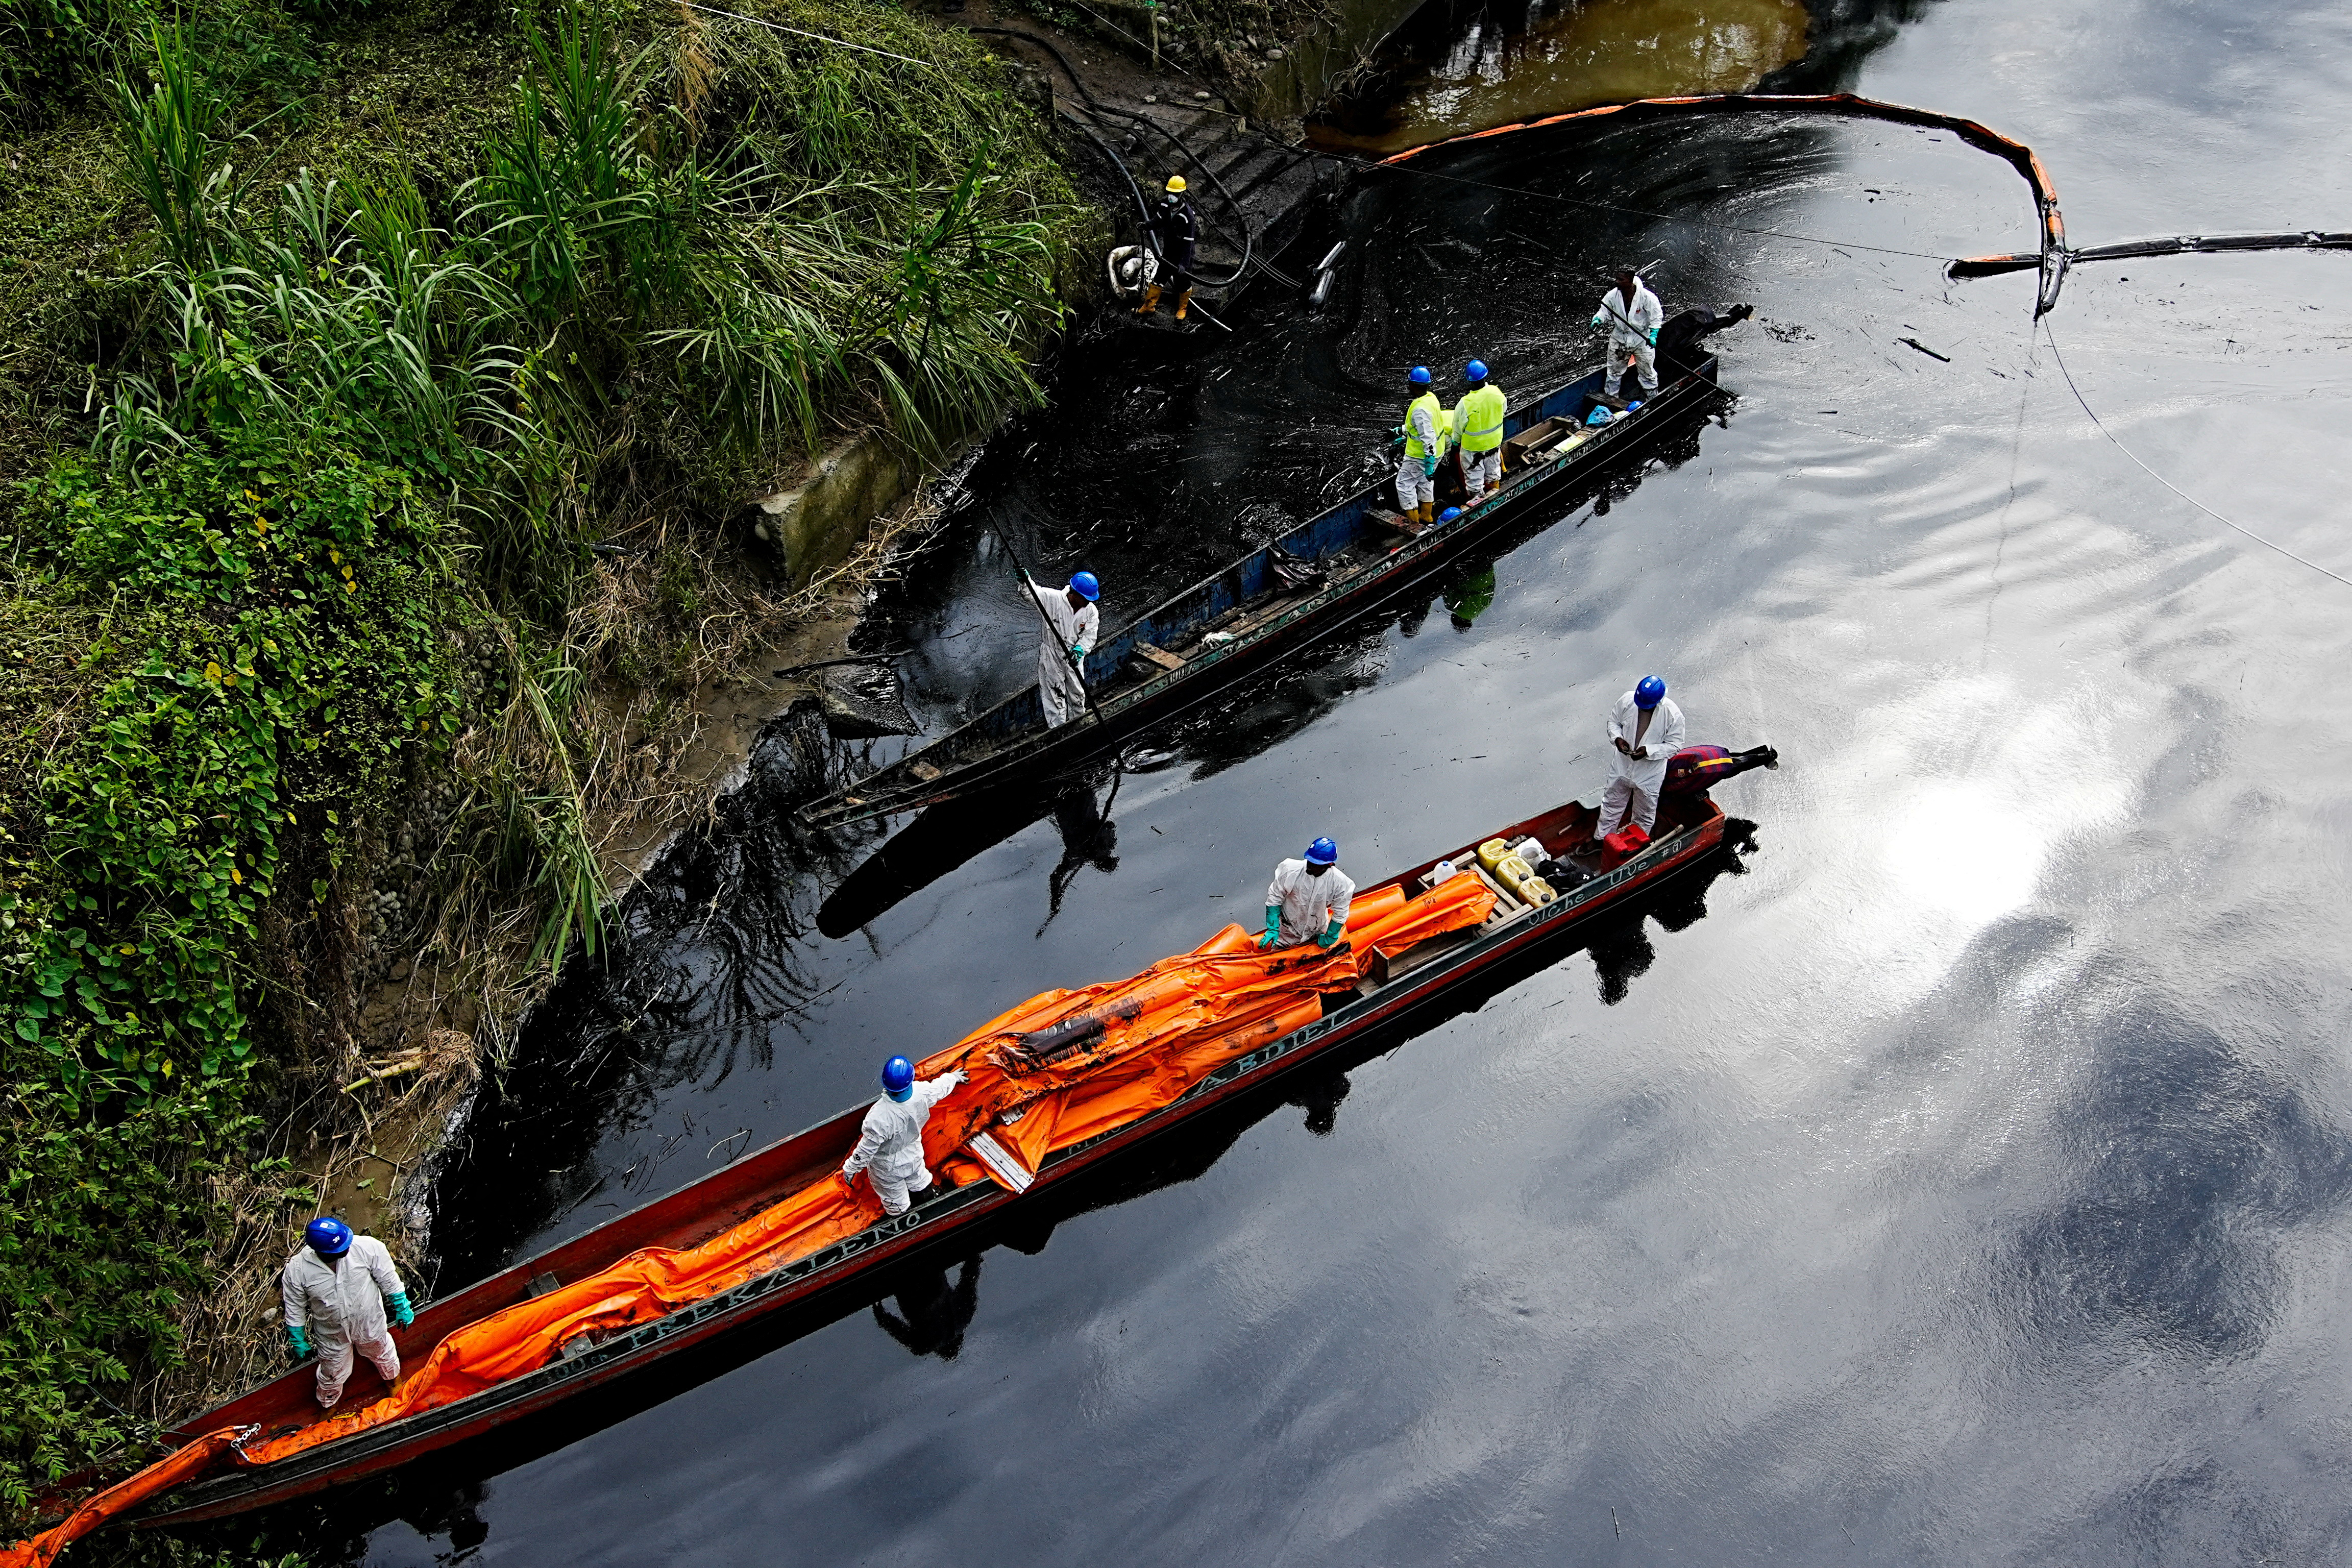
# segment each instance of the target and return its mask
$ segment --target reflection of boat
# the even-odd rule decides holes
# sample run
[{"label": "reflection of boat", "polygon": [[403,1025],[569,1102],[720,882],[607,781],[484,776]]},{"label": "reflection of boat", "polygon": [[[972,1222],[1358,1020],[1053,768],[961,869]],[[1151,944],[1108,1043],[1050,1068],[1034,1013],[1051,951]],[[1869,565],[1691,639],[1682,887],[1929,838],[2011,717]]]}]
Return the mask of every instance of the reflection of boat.
[{"label": "reflection of boat", "polygon": [[[1055,1213],[1060,1184],[1097,1162],[1360,1044],[1481,999],[1557,953],[1590,921],[1606,924],[1643,895],[1712,860],[1726,837],[1726,817],[1704,794],[1669,798],[1654,841],[1618,865],[1603,855],[1588,879],[1541,908],[1518,902],[1476,871],[1495,899],[1475,924],[1365,954],[1363,978],[1346,981],[1286,1033],[1241,1035],[1229,1058],[1200,1058],[1197,1076],[1170,1084],[1164,1102],[1046,1153],[1021,1191],[982,1180],[943,1192],[717,1292],[601,1334],[580,1333],[498,1384],[377,1425],[341,1422],[307,1448],[280,1442],[315,1419],[310,1370],[298,1369],[185,1426],[173,1436],[193,1444],[201,1434],[251,1427],[250,1444],[278,1446],[286,1456],[191,1481],[148,1521],[220,1517],[376,1474],[527,1415],[820,1293],[873,1278],[877,1268],[998,1214],[1017,1226],[1023,1215]],[[693,1247],[731,1233],[831,1179],[858,1134],[862,1106],[748,1156],[691,1185],[430,1305],[400,1338],[413,1365],[452,1331],[573,1286],[601,1298],[606,1271],[645,1249]],[[1593,851],[1594,810],[1571,802],[1502,831],[1508,841],[1535,837],[1552,856],[1570,860]],[[1397,906],[1429,879],[1435,859],[1360,892],[1359,903]],[[1059,1026],[1024,1039],[1070,1037],[1047,1061],[1084,1048],[1085,1035]],[[351,1415],[382,1396],[362,1368]],[[982,1131],[949,1158],[982,1152]],[[1446,858],[1467,866],[1475,851],[1464,847]],[[1292,959],[1321,967],[1327,957]]]},{"label": "reflection of boat", "polygon": [[1090,781],[1072,780],[1036,793],[993,793],[946,802],[927,810],[887,841],[829,895],[818,911],[817,928],[827,938],[840,939],[871,922],[903,900],[1047,816],[1054,817],[1064,842],[1064,859],[1054,877],[1055,908],[1072,870],[1087,862],[1115,869],[1116,831]]},{"label": "reflection of boat", "polygon": [[1589,431],[1583,422],[1600,400],[1603,374],[1598,370],[1542,396],[1507,418],[1507,473],[1501,489],[1453,523],[1420,531],[1393,520],[1390,481],[1380,480],[1289,533],[1151,609],[1109,637],[1085,661],[1092,703],[1085,717],[1057,729],[1045,729],[1036,689],[1025,689],[947,736],[801,808],[800,819],[814,826],[834,826],[909,810],[1081,763],[1143,728],[1197,705],[1234,681],[1444,569],[1543,501],[1556,501],[1635,456],[1647,454],[1717,397],[1716,360],[1709,357],[1630,416]]}]

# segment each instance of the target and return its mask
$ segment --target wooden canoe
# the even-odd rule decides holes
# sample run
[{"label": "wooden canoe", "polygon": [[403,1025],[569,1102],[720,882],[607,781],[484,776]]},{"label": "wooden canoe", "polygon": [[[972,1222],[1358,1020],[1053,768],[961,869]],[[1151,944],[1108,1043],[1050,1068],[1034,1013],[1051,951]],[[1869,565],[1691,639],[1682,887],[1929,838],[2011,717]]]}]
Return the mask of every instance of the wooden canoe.
[{"label": "wooden canoe", "polygon": [[813,827],[844,826],[1071,769],[1213,695],[1444,570],[1543,504],[1559,502],[1642,458],[1716,405],[1717,363],[1711,355],[1630,415],[1594,430],[1582,424],[1601,398],[1601,369],[1552,390],[1507,417],[1504,485],[1453,523],[1412,533],[1397,523],[1391,480],[1379,480],[1297,529],[1146,611],[1104,639],[1084,660],[1092,705],[1085,717],[1048,730],[1034,686],[1009,697],[949,734],[799,809],[798,819]]},{"label": "wooden canoe", "polygon": [[[1723,845],[1727,818],[1704,794],[1666,798],[1654,840],[1539,909],[1506,898],[1482,925],[1430,940],[1381,963],[1351,992],[1326,998],[1321,1017],[1217,1067],[1174,1100],[1134,1121],[1051,1154],[1024,1194],[982,1182],[941,1193],[796,1261],[465,1398],[265,1465],[219,1469],[151,1504],[138,1523],[181,1523],[222,1517],[379,1475],[425,1454],[478,1436],[814,1297],[838,1289],[914,1250],[996,1215],[1044,1205],[1043,1193],[1093,1164],[1370,1035],[1389,1035],[1463,995],[1525,973],[1520,964],[1646,892],[1706,862]],[[398,1339],[404,1361],[420,1361],[443,1334],[544,1291],[596,1274],[641,1247],[691,1247],[835,1172],[858,1137],[863,1105],[753,1152],[680,1190],[427,1305]],[[303,1365],[168,1433],[182,1443],[226,1427],[254,1426],[264,1437],[314,1420],[312,1369]],[[1571,801],[1485,837],[1537,837],[1559,858],[1590,853],[1596,810]],[[1395,884],[1415,891],[1442,858],[1464,866],[1475,858],[1475,846],[1462,846],[1359,891],[1361,899]],[[346,1407],[379,1397],[382,1384],[362,1359],[345,1396]]]}]

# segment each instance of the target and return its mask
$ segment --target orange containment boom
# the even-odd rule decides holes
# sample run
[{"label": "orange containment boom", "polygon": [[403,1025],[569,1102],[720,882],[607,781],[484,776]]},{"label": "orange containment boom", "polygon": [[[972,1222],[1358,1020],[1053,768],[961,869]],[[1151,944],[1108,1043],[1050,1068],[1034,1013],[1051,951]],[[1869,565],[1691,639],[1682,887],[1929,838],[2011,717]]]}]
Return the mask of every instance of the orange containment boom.
[{"label": "orange containment boom", "polygon": [[2042,244],[2038,257],[1987,258],[1956,263],[1958,276],[1979,276],[2032,266],[2042,272],[2035,318],[2053,310],[2070,258],[2053,181],[2032,149],[1964,117],[1843,93],[1811,95],[1727,94],[1639,100],[1502,126],[1413,148],[1380,161],[1382,166],[1400,164],[1431,150],[1534,128],[1619,115],[1640,119],[1758,111],[1807,113],[1868,119],[1950,132],[1966,143],[2008,161],[2032,186],[2041,218]]},{"label": "orange containment boom", "polygon": [[55,1527],[24,1542],[0,1549],[0,1568],[46,1568],[67,1544],[136,1508],[145,1500],[196,1477],[251,1432],[251,1428],[225,1428],[199,1437],[113,1487],[94,1494]]},{"label": "orange containment boom", "polygon": [[[1345,940],[1327,950],[1312,945],[1263,952],[1243,928],[1230,925],[1194,951],[1164,960],[1130,979],[1034,996],[919,1066],[926,1079],[960,1068],[967,1079],[932,1110],[924,1135],[926,1161],[959,1184],[985,1179],[1024,1192],[1054,1152],[1139,1120],[1181,1098],[1218,1066],[1319,1018],[1322,994],[1355,987],[1362,958],[1483,922],[1497,900],[1478,879],[1464,874],[1412,900],[1388,887],[1351,907]],[[89,1500],[54,1530],[0,1552],[0,1568],[44,1568],[67,1542],[195,1476],[226,1452],[245,1466],[262,1466],[451,1403],[535,1370],[559,1356],[719,1293],[868,1227],[883,1211],[869,1184],[830,1173],[697,1247],[641,1249],[600,1272],[450,1331],[379,1400],[259,1441],[250,1428],[213,1432]]]}]

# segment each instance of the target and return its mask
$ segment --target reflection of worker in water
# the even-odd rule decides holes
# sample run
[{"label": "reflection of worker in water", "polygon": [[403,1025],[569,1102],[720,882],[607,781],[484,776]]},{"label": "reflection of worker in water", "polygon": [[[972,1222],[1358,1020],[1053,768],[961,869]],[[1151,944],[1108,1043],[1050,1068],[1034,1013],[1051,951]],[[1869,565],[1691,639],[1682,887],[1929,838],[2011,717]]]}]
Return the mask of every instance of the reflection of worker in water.
[{"label": "reflection of worker in water", "polygon": [[965,1332],[976,1314],[979,1258],[965,1259],[952,1286],[944,1269],[920,1271],[904,1279],[895,1295],[899,1315],[894,1315],[878,1300],[871,1307],[876,1321],[890,1336],[917,1356],[936,1355],[943,1361],[953,1360],[960,1352]]},{"label": "reflection of worker in water", "polygon": [[1049,878],[1049,921],[1059,913],[1067,889],[1081,868],[1090,866],[1108,875],[1118,869],[1116,825],[1105,810],[1097,806],[1092,788],[1082,784],[1065,791],[1055,802],[1053,816],[1064,845],[1063,856]]},{"label": "reflection of worker in water", "polygon": [[1344,1071],[1327,1069],[1307,1079],[1297,1087],[1287,1102],[1305,1111],[1304,1125],[1307,1131],[1318,1137],[1328,1137],[1333,1132],[1339,1106],[1351,1091],[1351,1082]]},{"label": "reflection of worker in water", "polygon": [[1449,582],[1442,595],[1454,629],[1465,632],[1471,629],[1477,617],[1491,605],[1496,593],[1496,573],[1493,562],[1472,561],[1465,563]]}]

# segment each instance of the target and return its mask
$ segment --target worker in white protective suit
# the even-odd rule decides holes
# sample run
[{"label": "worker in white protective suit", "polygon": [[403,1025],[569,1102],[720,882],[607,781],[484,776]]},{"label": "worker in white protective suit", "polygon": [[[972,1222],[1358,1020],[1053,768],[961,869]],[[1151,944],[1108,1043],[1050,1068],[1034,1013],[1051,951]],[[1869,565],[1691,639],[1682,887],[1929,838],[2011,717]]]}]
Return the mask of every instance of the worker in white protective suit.
[{"label": "worker in white protective suit", "polygon": [[1631,268],[1620,268],[1615,287],[1604,293],[1591,324],[1609,329],[1604,394],[1612,400],[1617,397],[1629,351],[1633,356],[1640,386],[1646,395],[1655,392],[1659,384],[1654,349],[1664,317],[1660,300]]},{"label": "worker in white protective suit", "polygon": [[916,1081],[911,1062],[902,1056],[893,1056],[882,1068],[881,1080],[885,1092],[866,1111],[858,1142],[841,1170],[845,1178],[852,1179],[863,1170],[887,1215],[902,1214],[909,1208],[914,1195],[930,1191],[935,1177],[925,1163],[922,1137],[930,1109],[966,1079],[961,1070],[952,1070],[931,1080]]},{"label": "worker in white protective suit", "polygon": [[1257,944],[1261,950],[1301,945],[1311,941],[1328,950],[1343,937],[1355,885],[1337,865],[1338,845],[1328,837],[1317,837],[1302,858],[1279,861],[1266,894],[1265,930]]},{"label": "worker in white protective suit", "polygon": [[1602,796],[1595,839],[1615,833],[1629,815],[1647,833],[1653,828],[1666,770],[1672,756],[1685,745],[1685,722],[1678,705],[1666,697],[1666,683],[1656,675],[1646,676],[1617,702],[1609,728],[1612,747],[1612,771]]},{"label": "worker in white protective suit", "polygon": [[1444,408],[1432,388],[1432,375],[1426,365],[1411,368],[1407,379],[1415,395],[1408,407],[1402,429],[1405,444],[1394,482],[1400,513],[1407,521],[1428,526],[1434,519],[1435,473],[1447,450],[1451,435],[1451,412]]},{"label": "worker in white protective suit", "polygon": [[1085,658],[1096,646],[1099,625],[1099,583],[1093,573],[1081,571],[1074,574],[1065,589],[1046,589],[1024,578],[1024,584],[1038,605],[1047,621],[1039,643],[1038,688],[1046,727],[1056,728],[1085,712],[1087,699],[1082,670]]},{"label": "worker in white protective suit", "polygon": [[297,1359],[318,1355],[315,1395],[321,1408],[332,1409],[339,1401],[357,1353],[365,1354],[389,1387],[400,1378],[401,1362],[387,1322],[387,1307],[401,1328],[414,1323],[413,1308],[386,1247],[373,1237],[355,1236],[342,1221],[321,1215],[305,1226],[305,1245],[289,1257],[281,1272],[281,1300],[285,1327]]}]

